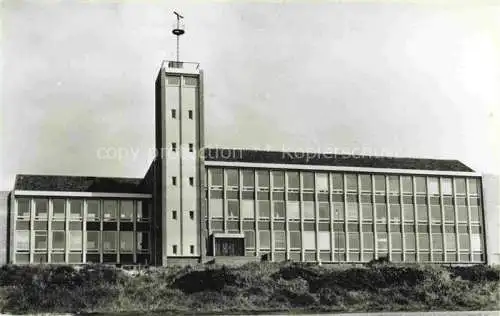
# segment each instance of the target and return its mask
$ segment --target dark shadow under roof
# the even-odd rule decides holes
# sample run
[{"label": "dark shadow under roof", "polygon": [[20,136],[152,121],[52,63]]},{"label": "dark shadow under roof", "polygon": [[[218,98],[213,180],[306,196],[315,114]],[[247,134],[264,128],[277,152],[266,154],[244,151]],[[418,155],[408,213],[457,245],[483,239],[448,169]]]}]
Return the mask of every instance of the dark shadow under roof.
[{"label": "dark shadow under roof", "polygon": [[128,193],[142,193],[141,178],[123,178],[101,177],[69,176],[55,175],[16,175],[14,190],[56,191],[89,192]]},{"label": "dark shadow under roof", "polygon": [[322,166],[355,167],[376,168],[401,169],[439,171],[475,172],[473,170],[458,160],[427,159],[413,158],[351,155],[327,153],[286,152],[242,149],[218,148],[205,148],[204,155],[206,161],[237,162],[255,163],[294,164],[298,164]]}]

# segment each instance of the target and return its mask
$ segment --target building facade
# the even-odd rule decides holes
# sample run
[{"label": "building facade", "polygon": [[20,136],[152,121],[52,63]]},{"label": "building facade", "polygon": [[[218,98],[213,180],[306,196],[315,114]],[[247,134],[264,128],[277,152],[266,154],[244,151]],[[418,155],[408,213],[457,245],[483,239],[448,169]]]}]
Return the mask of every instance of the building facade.
[{"label": "building facade", "polygon": [[4,246],[3,261],[16,264],[39,263],[68,263],[77,264],[93,262],[127,265],[167,265],[212,262],[230,263],[265,260],[276,261],[290,260],[323,263],[360,263],[383,257],[395,262],[427,262],[456,264],[495,263],[498,249],[491,251],[488,235],[499,233],[486,231],[485,222],[494,217],[485,212],[482,176],[458,161],[452,160],[351,156],[317,153],[279,152],[238,149],[204,148],[204,134],[203,73],[196,63],[163,62],[156,80],[155,128],[157,156],[142,179],[30,175],[17,175],[14,190],[5,195],[2,212],[7,225],[0,241]]}]

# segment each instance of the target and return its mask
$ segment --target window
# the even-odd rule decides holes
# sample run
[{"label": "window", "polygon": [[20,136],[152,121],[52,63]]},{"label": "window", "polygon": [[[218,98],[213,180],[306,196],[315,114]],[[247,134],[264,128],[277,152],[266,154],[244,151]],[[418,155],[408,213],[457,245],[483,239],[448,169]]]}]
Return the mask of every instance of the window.
[{"label": "window", "polygon": [[462,250],[467,250],[467,252],[470,248],[470,239],[469,234],[465,233],[466,234],[462,233],[463,234],[459,234],[459,249]]},{"label": "window", "polygon": [[189,143],[189,152],[193,152],[194,150],[194,145],[191,143]]},{"label": "window", "polygon": [[375,187],[375,191],[380,192],[385,192],[386,188],[385,176],[381,175],[375,175],[374,177]]},{"label": "window", "polygon": [[255,248],[255,232],[253,231],[246,231],[244,232],[245,240],[245,247],[248,248]]},{"label": "window", "polygon": [[413,193],[413,182],[412,177],[408,176],[405,176],[401,177],[403,192],[404,193]]},{"label": "window", "polygon": [[194,220],[194,211],[189,211],[189,216],[191,220]]},{"label": "window", "polygon": [[172,219],[175,220],[177,219],[177,211],[173,210],[172,213]]},{"label": "window", "polygon": [[419,242],[419,248],[422,249],[426,249],[426,250],[430,248],[430,245],[429,234],[425,233],[420,233],[418,234]]},{"label": "window", "polygon": [[331,241],[330,232],[328,231],[319,231],[318,234],[318,249],[321,250],[330,250],[331,248]]},{"label": "window", "polygon": [[456,234],[454,233],[446,233],[445,235],[446,245],[446,249],[449,250],[456,250]]},{"label": "window", "polygon": [[254,201],[252,200],[242,200],[241,203],[241,207],[242,217],[245,218],[254,218],[255,215],[254,210]]},{"label": "window", "polygon": [[268,231],[259,231],[259,238],[260,248],[264,248],[266,249],[270,248],[270,232]]},{"label": "window", "polygon": [[386,205],[384,204],[376,204],[375,207],[376,213],[376,217],[377,221],[379,221],[383,222],[387,221],[387,212]]},{"label": "window", "polygon": [[360,233],[358,232],[349,232],[348,235],[349,249],[360,249]]},{"label": "window", "polygon": [[95,231],[87,231],[86,234],[87,243],[86,248],[87,246],[87,251],[98,251],[100,243],[99,232]]},{"label": "window", "polygon": [[458,221],[461,222],[466,222],[468,218],[468,211],[466,206],[458,206],[457,209],[458,217]]},{"label": "window", "polygon": [[193,111],[192,110],[188,110],[188,117],[189,119],[193,119]]},{"label": "window", "polygon": [[254,171],[252,170],[243,170],[242,172],[243,182],[243,186],[246,187],[251,187],[253,188],[255,184],[254,173]]},{"label": "window", "polygon": [[130,231],[121,231],[120,234],[120,251],[123,252],[131,252],[133,251],[134,243],[133,236],[134,232]]},{"label": "window", "polygon": [[391,237],[391,245],[392,249],[397,250],[401,250],[402,248],[402,234],[399,232],[392,232],[390,233]]},{"label": "window", "polygon": [[328,202],[321,202],[318,204],[319,210],[319,218],[322,219],[330,219],[330,206]]},{"label": "window", "polygon": [[358,220],[359,218],[358,207],[358,203],[347,203],[347,216],[348,220]]},{"label": "window", "polygon": [[210,184],[213,186],[222,186],[223,184],[223,173],[222,169],[211,169],[209,170],[210,174],[211,182]]},{"label": "window", "polygon": [[276,188],[284,188],[284,172],[280,171],[274,171],[272,172],[273,180],[273,186]]},{"label": "window", "polygon": [[362,174],[361,176],[360,174],[361,190],[364,192],[372,192],[372,182],[371,175]]},{"label": "window", "polygon": [[470,221],[473,222],[480,222],[481,218],[480,210],[478,206],[470,206],[470,213],[471,217]]},{"label": "window", "polygon": [[176,152],[177,150],[177,146],[175,145],[178,145],[174,142],[171,143],[171,148],[172,152]]},{"label": "window", "polygon": [[340,251],[345,251],[345,233],[343,232],[334,232],[334,244],[335,250]]},{"label": "window", "polygon": [[377,240],[377,248],[380,250],[387,250],[388,248],[388,239],[387,232],[377,232],[376,238]]},{"label": "window", "polygon": [[436,206],[432,205],[431,208],[431,218],[433,222],[440,222],[442,221],[442,217],[441,208],[440,206]]},{"label": "window", "polygon": [[399,181],[399,176],[388,176],[389,186],[389,191],[393,193],[398,193],[400,192]]},{"label": "window", "polygon": [[313,190],[314,188],[314,174],[311,172],[303,172],[302,175],[302,180],[303,188],[306,189]]},{"label": "window", "polygon": [[476,179],[469,179],[469,194],[475,195],[479,194],[480,189],[479,186],[480,184],[478,180]]},{"label": "window", "polygon": [[270,201],[260,200],[262,201],[258,201],[259,212],[259,216],[263,218],[269,218],[270,216]]},{"label": "window", "polygon": [[237,200],[228,200],[228,216],[234,218],[239,218],[239,201]]},{"label": "window", "polygon": [[130,200],[120,201],[121,206],[120,215],[120,219],[124,221],[131,221],[133,217],[133,214],[134,202]]},{"label": "window", "polygon": [[466,191],[466,186],[465,179],[463,178],[455,178],[455,193],[459,195],[465,195]]},{"label": "window", "polygon": [[481,251],[483,250],[482,243],[482,239],[480,234],[473,234],[475,233],[471,234],[471,250],[474,251]]},{"label": "window", "polygon": [[35,199],[35,218],[38,219],[47,219],[48,213],[48,199]]},{"label": "window", "polygon": [[451,195],[453,194],[452,183],[452,179],[450,178],[441,178],[441,188],[442,194],[447,195]]},{"label": "window", "polygon": [[302,248],[301,233],[298,231],[291,231],[289,232],[290,236],[290,247],[294,249]]},{"label": "window", "polygon": [[174,175],[171,179],[173,187],[174,186],[178,185],[177,184],[176,178]]},{"label": "window", "polygon": [[314,219],[315,217],[315,207],[314,202],[310,201],[305,201],[303,202],[304,212],[304,218],[307,219]]},{"label": "window", "polygon": [[113,252],[116,250],[116,236],[117,232],[111,231],[104,231],[102,232],[103,246],[103,250],[104,252],[108,251]]},{"label": "window", "polygon": [[80,231],[70,231],[69,239],[70,243],[70,251],[81,251],[82,249],[82,232]]},{"label": "window", "polygon": [[434,250],[442,251],[443,249],[443,237],[441,233],[437,233],[435,234],[431,234],[432,236],[432,245]]},{"label": "window", "polygon": [[405,249],[408,250],[415,250],[416,248],[416,246],[415,233],[411,232],[405,232]]},{"label": "window", "polygon": [[136,243],[137,241],[137,251],[148,251],[149,249],[149,236],[148,232],[137,232],[136,239],[137,237]]},{"label": "window", "polygon": [[173,254],[177,254],[177,245],[172,245],[172,252]]},{"label": "window", "polygon": [[223,199],[212,198],[211,196],[209,203],[209,213],[211,217],[219,218],[223,217]]},{"label": "window", "polygon": [[369,250],[373,250],[374,248],[374,233],[372,232],[364,232],[363,235],[363,248]]},{"label": "window", "polygon": [[344,203],[334,203],[333,208],[334,206],[334,220],[339,221],[343,221],[344,219]]},{"label": "window", "polygon": [[373,209],[372,204],[361,204],[362,216],[363,220],[366,221],[373,221]]},{"label": "window", "polygon": [[26,251],[30,249],[30,232],[28,231],[16,231],[16,249],[19,251],[26,250]]},{"label": "window", "polygon": [[[87,200],[87,220],[90,221],[100,221],[100,206],[99,208],[100,201],[96,200]],[[73,200],[71,202],[70,200],[71,217],[76,217],[76,215],[75,210],[79,214],[81,214],[81,210],[77,202],[78,201]]]},{"label": "window", "polygon": [[417,205],[418,221],[428,221],[428,209],[426,205]]},{"label": "window", "polygon": [[190,186],[194,186],[194,177],[189,177],[189,184]]},{"label": "window", "polygon": [[274,236],[275,248],[278,249],[285,249],[286,247],[286,238],[285,231],[276,231],[274,232]]},{"label": "window", "polygon": [[103,209],[104,207],[103,214],[104,220],[116,220],[117,216],[117,201],[111,200],[104,200],[103,203]]},{"label": "window", "polygon": [[260,170],[258,171],[257,172],[258,186],[261,187],[265,188],[269,188],[270,186],[269,181],[270,183],[269,173],[268,171]]},{"label": "window", "polygon": [[30,199],[26,199],[22,198],[17,200],[17,214],[18,218],[24,218],[29,219],[30,217],[30,211],[31,209],[30,204],[31,200]]},{"label": "window", "polygon": [[394,222],[398,222],[401,221],[401,206],[398,204],[392,204],[389,206],[390,210],[390,220]]},{"label": "window", "polygon": [[171,116],[174,120],[176,117],[176,109],[171,109]]},{"label": "window", "polygon": [[274,217],[278,219],[286,218],[285,217],[285,203],[282,201],[274,201]]},{"label": "window", "polygon": [[414,221],[414,206],[411,204],[407,204],[403,205],[403,212],[404,220],[407,221]]},{"label": "window", "polygon": [[290,219],[300,219],[300,211],[299,202],[295,201],[288,201],[286,207],[286,211]]},{"label": "window", "polygon": [[316,190],[321,191],[327,191],[329,190],[328,181],[328,174],[322,173],[316,173],[315,179],[316,185]]},{"label": "window", "polygon": [[439,183],[438,178],[432,177],[430,178],[428,178],[428,193],[431,194],[438,194],[440,193],[439,188]]},{"label": "window", "polygon": [[333,190],[339,191],[343,191],[344,189],[344,182],[343,175],[341,174],[332,174],[332,182]]},{"label": "window", "polygon": [[65,216],[65,208],[66,200],[62,199],[53,199],[52,201],[53,209],[52,213],[52,218],[55,220],[64,220]]},{"label": "window", "polygon": [[298,189],[299,187],[299,173],[297,172],[289,172],[287,173],[288,183],[288,188],[294,189]]},{"label": "window", "polygon": [[226,170],[227,184],[229,186],[238,187],[239,185],[239,177],[238,170],[236,169],[228,169]]},{"label": "window", "polygon": [[346,182],[347,190],[350,191],[357,191],[358,189],[358,182],[357,175],[355,174],[346,174]]},{"label": "window", "polygon": [[415,179],[416,193],[423,194],[427,193],[426,184],[425,178],[423,177],[415,177]]},{"label": "window", "polygon": [[195,249],[194,245],[190,245],[190,254],[194,254],[195,253]]},{"label": "window", "polygon": [[304,247],[307,250],[316,250],[316,239],[315,232],[313,231],[303,231]]},{"label": "window", "polygon": [[47,251],[47,231],[36,231],[34,232],[35,238],[35,250],[38,250]]},{"label": "window", "polygon": [[52,234],[52,249],[55,250],[64,250],[65,248],[65,232],[63,231],[53,231]]},{"label": "window", "polygon": [[148,202],[142,201],[138,201],[137,204],[137,221],[148,221],[149,217],[149,211],[148,213],[149,208],[149,204],[146,203]]}]

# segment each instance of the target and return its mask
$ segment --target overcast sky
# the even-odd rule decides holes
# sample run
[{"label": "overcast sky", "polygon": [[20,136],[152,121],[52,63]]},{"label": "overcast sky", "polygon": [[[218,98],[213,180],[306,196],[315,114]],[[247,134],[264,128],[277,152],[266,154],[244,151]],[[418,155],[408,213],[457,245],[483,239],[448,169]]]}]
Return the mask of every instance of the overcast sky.
[{"label": "overcast sky", "polygon": [[[181,59],[200,62],[205,74],[206,143],[213,146],[319,151],[340,150],[366,154],[458,159],[480,172],[500,173],[500,6],[471,1],[466,4],[416,5],[402,3],[299,3],[277,4],[180,3],[153,1],[14,1],[2,1],[1,60],[1,190],[10,190],[16,173],[142,177],[152,159],[148,149],[154,147],[154,82],[161,60],[175,58],[175,38],[170,32],[176,18],[171,11],[178,10],[185,15],[186,34],[181,40]],[[117,159],[98,157],[102,148],[128,149],[128,156]]]}]

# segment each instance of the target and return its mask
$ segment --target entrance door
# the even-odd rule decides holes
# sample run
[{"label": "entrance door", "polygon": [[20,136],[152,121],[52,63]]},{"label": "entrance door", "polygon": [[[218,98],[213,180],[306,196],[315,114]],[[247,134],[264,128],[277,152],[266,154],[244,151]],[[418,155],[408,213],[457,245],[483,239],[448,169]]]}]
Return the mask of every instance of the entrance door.
[{"label": "entrance door", "polygon": [[244,238],[215,238],[215,256],[244,256]]}]

